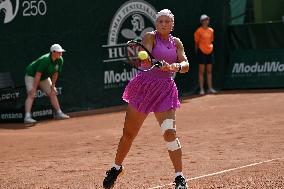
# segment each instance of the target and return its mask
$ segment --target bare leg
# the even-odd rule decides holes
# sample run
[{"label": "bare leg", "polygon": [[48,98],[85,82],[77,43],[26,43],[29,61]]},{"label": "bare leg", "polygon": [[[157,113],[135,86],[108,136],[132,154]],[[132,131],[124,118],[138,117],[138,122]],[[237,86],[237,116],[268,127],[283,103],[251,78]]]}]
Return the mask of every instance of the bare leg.
[{"label": "bare leg", "polygon": [[[176,173],[178,172],[182,172],[182,150],[180,149],[173,151],[168,151],[170,158],[174,167]],[[175,110],[168,110],[170,111],[155,113],[156,119],[158,120],[160,127],[161,125],[165,119],[174,119],[175,121]],[[167,142],[171,142],[175,140],[176,138],[176,132],[173,130],[167,130],[163,136],[165,141]]]},{"label": "bare leg", "polygon": [[29,92],[27,98],[25,102],[25,112],[27,113],[31,113],[32,106],[34,101],[35,95],[34,95]]},{"label": "bare leg", "polygon": [[207,64],[206,67],[207,77],[208,87],[209,89],[213,89],[213,85],[212,82],[213,84],[212,79],[212,64]]},{"label": "bare leg", "polygon": [[204,91],[204,75],[205,65],[203,64],[199,64],[199,83],[200,91]]},{"label": "bare leg", "polygon": [[56,94],[52,93],[49,94],[50,101],[52,105],[57,112],[60,110],[60,107],[58,99]]},{"label": "bare leg", "polygon": [[115,159],[115,164],[118,165],[122,165],[123,160],[124,160],[128,153],[131,147],[133,141],[137,135],[142,125],[148,114],[141,113],[139,112],[134,108],[130,106],[129,105],[126,113],[124,126],[123,131],[123,135],[120,140],[117,151]]}]

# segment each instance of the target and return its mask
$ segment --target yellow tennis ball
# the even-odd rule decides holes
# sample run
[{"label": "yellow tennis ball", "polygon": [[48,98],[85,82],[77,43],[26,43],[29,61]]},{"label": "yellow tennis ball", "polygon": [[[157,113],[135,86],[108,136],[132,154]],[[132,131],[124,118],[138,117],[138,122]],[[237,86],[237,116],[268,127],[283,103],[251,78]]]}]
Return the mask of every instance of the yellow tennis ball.
[{"label": "yellow tennis ball", "polygon": [[144,60],[148,58],[148,53],[145,51],[141,51],[138,53],[138,57],[140,60]]}]

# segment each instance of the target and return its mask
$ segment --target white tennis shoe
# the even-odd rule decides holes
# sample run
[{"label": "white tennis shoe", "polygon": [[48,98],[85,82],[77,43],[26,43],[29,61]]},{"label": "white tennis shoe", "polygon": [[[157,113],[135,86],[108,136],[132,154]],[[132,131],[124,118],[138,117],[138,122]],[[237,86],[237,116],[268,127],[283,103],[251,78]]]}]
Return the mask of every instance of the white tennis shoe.
[{"label": "white tennis shoe", "polygon": [[57,119],[68,119],[71,117],[69,116],[68,115],[63,113],[64,112],[59,112],[61,113],[57,113],[55,117]]},{"label": "white tennis shoe", "polygon": [[29,124],[35,124],[37,121],[30,117],[25,117],[24,119],[24,123]]},{"label": "white tennis shoe", "polygon": [[208,88],[208,93],[211,94],[217,94],[217,91],[215,89],[211,88],[209,90]]},{"label": "white tennis shoe", "polygon": [[201,89],[199,94],[201,95],[205,95],[205,93],[204,89]]}]

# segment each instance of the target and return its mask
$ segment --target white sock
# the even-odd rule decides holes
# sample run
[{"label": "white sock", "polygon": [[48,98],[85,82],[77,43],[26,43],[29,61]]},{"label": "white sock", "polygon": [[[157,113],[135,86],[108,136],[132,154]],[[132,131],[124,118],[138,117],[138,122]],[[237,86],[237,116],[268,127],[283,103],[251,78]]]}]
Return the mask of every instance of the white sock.
[{"label": "white sock", "polygon": [[59,114],[63,113],[61,109],[60,108],[57,112],[57,114]]},{"label": "white sock", "polygon": [[31,113],[30,112],[26,112],[25,116],[26,118],[30,118],[31,117]]},{"label": "white sock", "polygon": [[183,173],[181,172],[176,172],[176,177],[180,176],[184,177]]},{"label": "white sock", "polygon": [[115,164],[112,166],[116,168],[116,170],[120,170],[121,166]]}]

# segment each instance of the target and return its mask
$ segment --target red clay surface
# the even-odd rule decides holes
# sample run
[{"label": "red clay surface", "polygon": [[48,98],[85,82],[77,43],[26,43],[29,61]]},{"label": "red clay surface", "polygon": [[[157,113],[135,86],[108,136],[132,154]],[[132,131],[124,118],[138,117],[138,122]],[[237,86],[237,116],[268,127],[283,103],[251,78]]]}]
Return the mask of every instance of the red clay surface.
[{"label": "red clay surface", "polygon": [[[284,188],[284,90],[261,93],[231,93],[207,96],[183,100],[182,108],[177,111],[177,122],[178,132],[183,148],[184,173],[188,179],[246,165],[276,158],[281,159],[249,167],[189,181],[190,188],[199,189],[212,189],[216,188],[237,189],[262,189],[266,188],[277,189]],[[112,165],[118,142],[121,135],[124,118],[124,111],[120,112],[73,118],[69,120],[59,121],[48,121],[42,122],[33,127],[26,127],[20,124],[0,125],[0,188],[95,188],[100,188],[106,171]],[[175,175],[164,143],[154,116],[150,115],[147,119],[130,152],[124,163],[126,173],[117,182],[115,189],[151,188],[171,183]],[[174,188],[168,185],[161,188]]]}]

